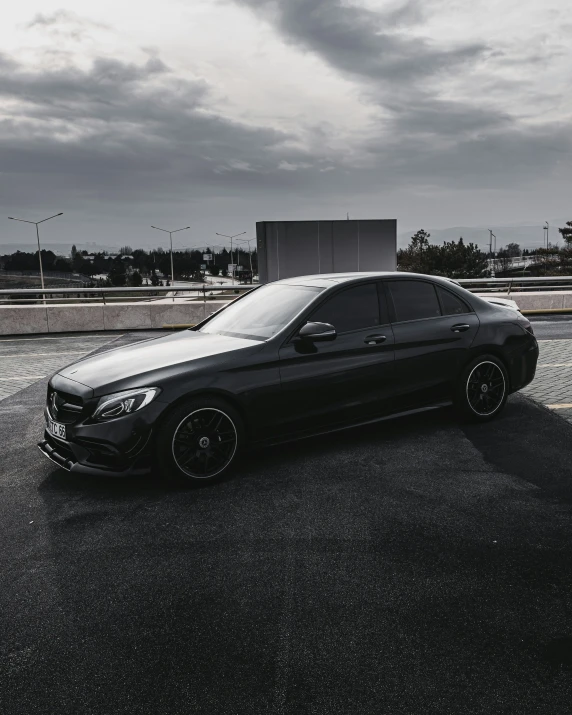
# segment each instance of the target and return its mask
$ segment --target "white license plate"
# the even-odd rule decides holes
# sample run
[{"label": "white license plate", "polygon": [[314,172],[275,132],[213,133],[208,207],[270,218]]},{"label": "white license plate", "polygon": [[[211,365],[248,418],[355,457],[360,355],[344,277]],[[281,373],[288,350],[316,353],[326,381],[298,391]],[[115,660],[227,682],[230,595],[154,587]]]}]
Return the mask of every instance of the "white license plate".
[{"label": "white license plate", "polygon": [[66,439],[66,427],[64,424],[58,423],[48,418],[47,423],[47,429],[52,435],[61,439]]}]

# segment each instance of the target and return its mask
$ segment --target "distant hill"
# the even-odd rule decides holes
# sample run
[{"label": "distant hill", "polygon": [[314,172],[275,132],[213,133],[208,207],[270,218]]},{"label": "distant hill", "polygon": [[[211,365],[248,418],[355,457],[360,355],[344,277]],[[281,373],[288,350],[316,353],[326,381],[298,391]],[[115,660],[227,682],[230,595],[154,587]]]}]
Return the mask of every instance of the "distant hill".
[{"label": "distant hill", "polygon": [[[431,234],[430,243],[440,244],[446,241],[456,241],[462,236],[465,241],[475,243],[483,250],[488,250],[489,242],[489,227],[497,237],[497,249],[510,243],[518,243],[521,247],[531,249],[543,247],[544,234],[542,228],[543,224],[541,221],[538,225],[522,224],[523,225],[502,226],[488,225],[484,227],[464,226],[436,229],[425,226],[419,226]],[[549,219],[549,241],[553,244],[562,243],[562,237],[558,232],[558,228],[564,226],[567,220],[572,220],[572,216],[567,219]],[[398,232],[398,247],[403,248],[408,244],[412,236],[416,231]]]}]

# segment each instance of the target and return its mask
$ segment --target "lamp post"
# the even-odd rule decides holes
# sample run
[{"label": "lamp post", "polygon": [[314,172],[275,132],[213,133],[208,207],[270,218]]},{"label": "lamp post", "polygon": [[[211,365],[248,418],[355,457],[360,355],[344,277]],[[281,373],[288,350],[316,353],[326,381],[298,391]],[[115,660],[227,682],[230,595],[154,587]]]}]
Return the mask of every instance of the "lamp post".
[{"label": "lamp post", "polygon": [[171,264],[171,287],[174,287],[174,272],[173,257],[173,253],[172,234],[183,230],[187,230],[191,227],[186,227],[179,229],[171,231],[162,228],[151,226],[153,228],[170,234],[170,242]]},{"label": "lamp post", "polygon": [[[61,215],[63,215],[63,211],[57,214],[37,222],[22,219],[13,217],[8,217],[9,219],[32,224],[36,225],[38,252],[39,264],[40,270],[41,284],[42,290],[45,290],[42,261],[40,245],[39,232],[39,224]],[[46,303],[45,296],[44,294],[43,299],[44,304]]]},{"label": "lamp post", "polygon": [[[243,235],[247,232],[246,231],[231,236],[219,233],[216,233],[216,235],[230,239],[231,243],[230,254],[231,252],[231,264],[234,265],[232,257],[232,241],[238,236]],[[234,267],[232,270],[232,282],[234,285]]]},{"label": "lamp post", "polygon": [[257,240],[254,238],[250,238],[252,239],[241,239],[237,242],[245,243],[244,242],[248,243],[249,247],[249,257],[251,276],[251,284],[252,282],[253,273],[252,256],[252,250],[250,245],[252,241]]}]

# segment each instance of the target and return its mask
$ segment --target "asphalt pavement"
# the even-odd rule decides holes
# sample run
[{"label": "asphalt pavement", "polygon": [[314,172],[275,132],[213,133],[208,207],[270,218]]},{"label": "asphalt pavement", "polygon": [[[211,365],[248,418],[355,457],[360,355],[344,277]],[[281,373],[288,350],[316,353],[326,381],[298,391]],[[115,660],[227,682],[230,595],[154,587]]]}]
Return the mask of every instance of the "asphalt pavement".
[{"label": "asphalt pavement", "polygon": [[459,426],[450,410],[440,410],[261,451],[240,462],[234,474],[218,485],[191,490],[170,488],[157,477],[135,481],[76,478],[56,468],[34,448],[43,428],[44,379],[0,400],[0,530],[0,711],[5,715],[235,713],[333,714],[570,713],[572,700],[572,426],[560,416],[522,396],[512,396],[502,417],[484,426]]}]

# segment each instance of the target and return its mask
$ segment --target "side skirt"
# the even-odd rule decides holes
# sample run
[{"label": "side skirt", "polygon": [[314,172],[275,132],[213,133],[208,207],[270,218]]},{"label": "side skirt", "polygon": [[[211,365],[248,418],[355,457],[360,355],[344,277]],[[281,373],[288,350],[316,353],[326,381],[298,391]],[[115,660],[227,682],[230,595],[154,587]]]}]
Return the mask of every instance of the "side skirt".
[{"label": "side skirt", "polygon": [[421,413],[451,406],[454,401],[448,400],[433,405],[411,409],[404,411],[381,416],[366,420],[357,422],[347,423],[338,426],[334,426],[317,431],[309,431],[290,433],[281,437],[270,438],[262,441],[254,442],[250,443],[247,447],[253,449],[287,443],[329,434],[350,429],[357,427]]}]

